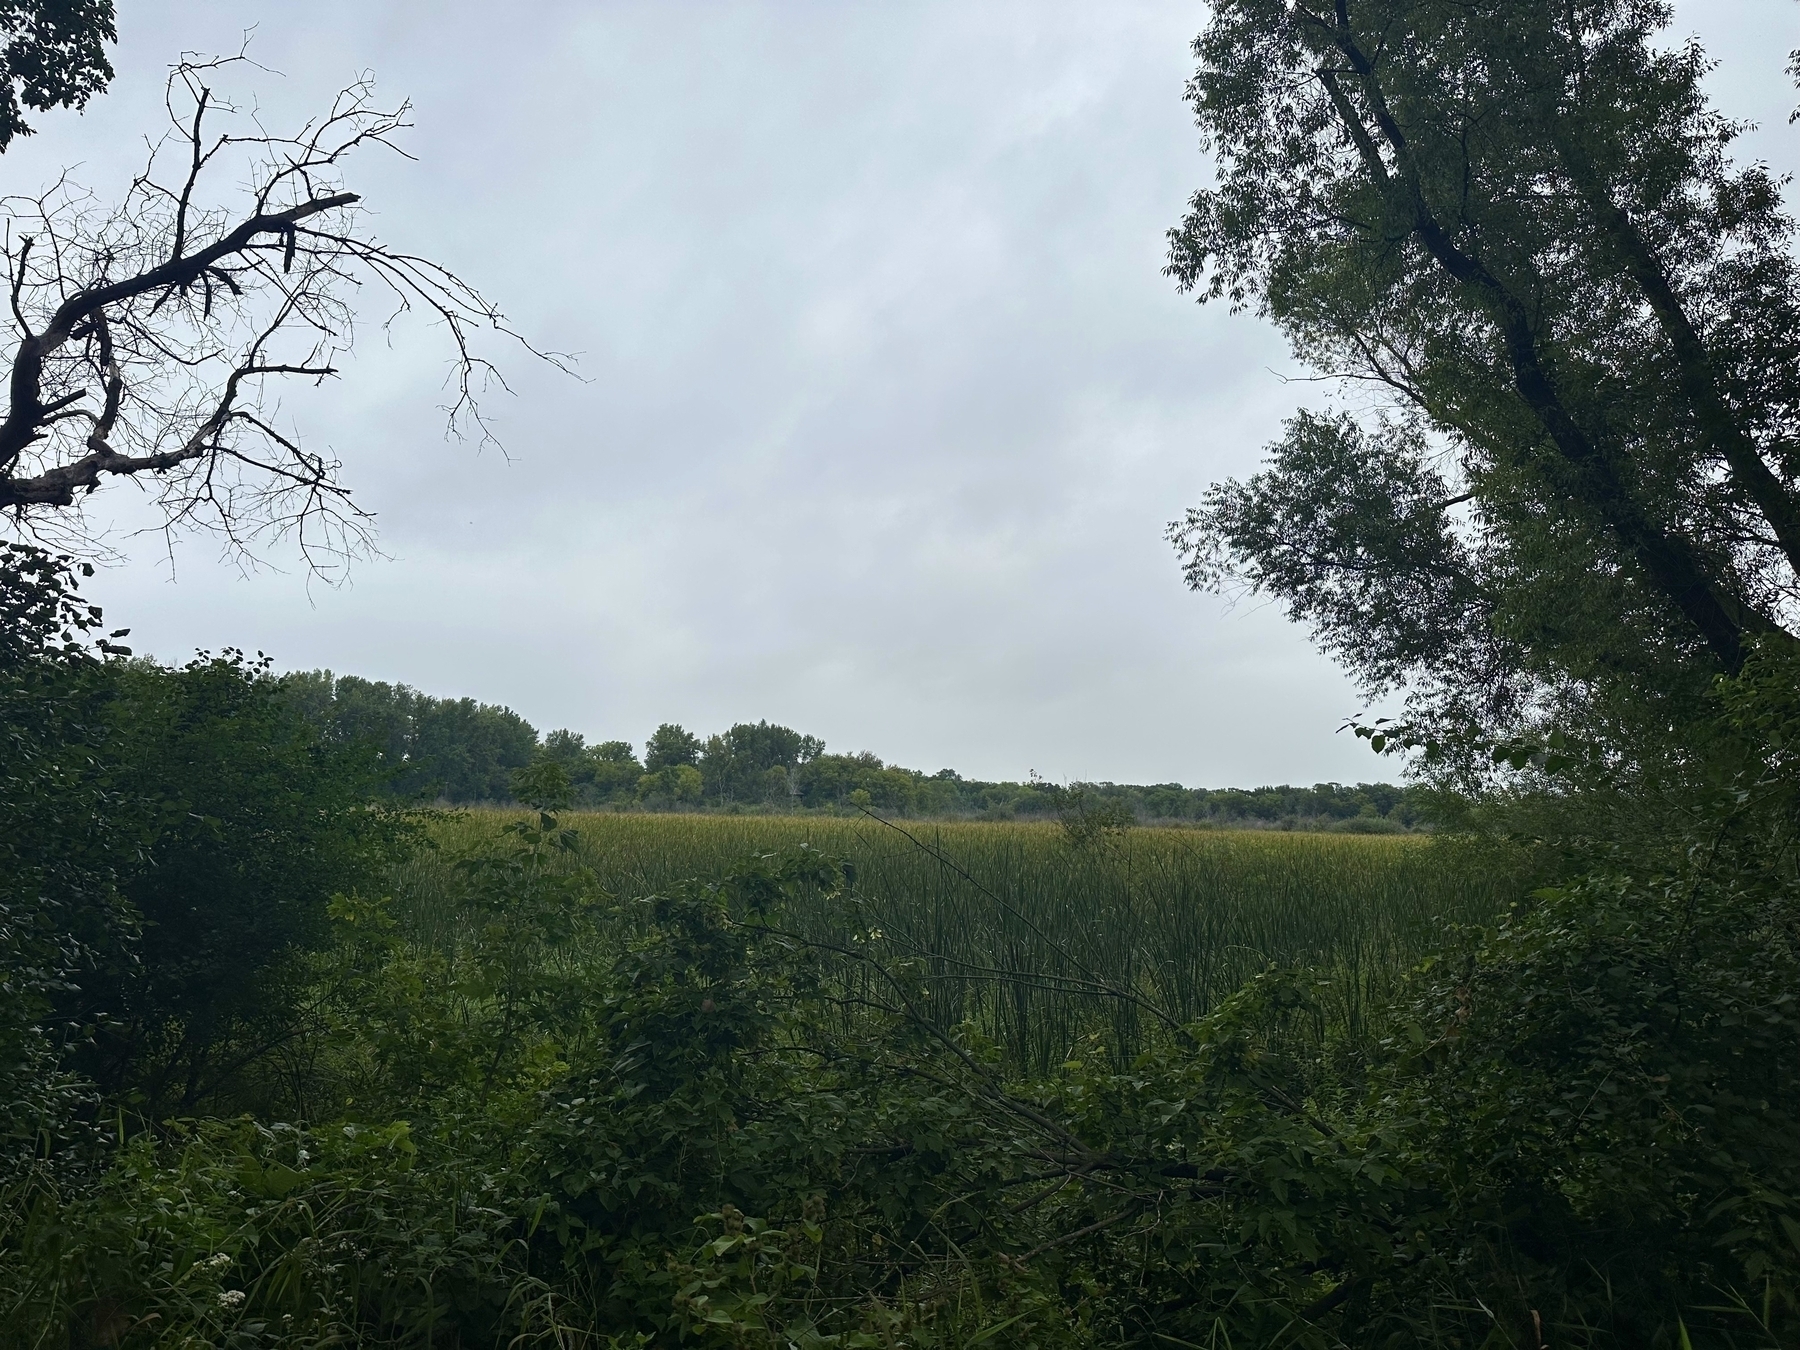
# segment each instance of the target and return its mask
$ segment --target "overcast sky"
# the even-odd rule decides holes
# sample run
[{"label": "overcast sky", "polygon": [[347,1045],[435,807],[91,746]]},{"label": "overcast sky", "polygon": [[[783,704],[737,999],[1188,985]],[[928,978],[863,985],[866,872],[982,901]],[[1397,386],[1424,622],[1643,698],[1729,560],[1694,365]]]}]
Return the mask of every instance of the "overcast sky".
[{"label": "overcast sky", "polygon": [[[1311,392],[1272,330],[1182,298],[1160,273],[1165,233],[1206,171],[1181,94],[1203,8],[1190,3],[952,0],[948,3],[490,3],[311,0],[305,4],[120,1],[119,80],[86,114],[40,117],[41,133],[0,160],[9,191],[33,188],[67,163],[98,186],[116,185],[158,117],[163,70],[182,50],[227,51],[254,25],[253,56],[278,72],[255,85],[271,112],[316,108],[360,70],[417,107],[411,162],[374,156],[350,168],[385,240],[447,261],[493,296],[534,341],[580,354],[580,382],[502,352],[516,396],[492,402],[507,455],[444,441],[441,341],[427,329],[404,330],[391,351],[371,332],[339,384],[288,395],[283,412],[343,460],[387,556],[358,562],[345,586],[320,586],[278,542],[249,574],[204,536],[166,552],[122,484],[93,499],[124,560],[91,587],[139,648],[170,661],[225,644],[270,653],[280,668],[329,668],[509,705],[537,725],[637,743],[665,719],[703,733],[765,717],[911,767],[981,776],[1248,785],[1380,777],[1385,765],[1336,729],[1362,706],[1353,688],[1275,609],[1186,593],[1162,529],[1217,478],[1249,472],[1284,415]],[[1698,33],[1724,64],[1714,81],[1725,110],[1763,123],[1752,149],[1783,169],[1794,163],[1786,53],[1800,44],[1800,9],[1789,0],[1708,0],[1679,6],[1676,33]]]}]

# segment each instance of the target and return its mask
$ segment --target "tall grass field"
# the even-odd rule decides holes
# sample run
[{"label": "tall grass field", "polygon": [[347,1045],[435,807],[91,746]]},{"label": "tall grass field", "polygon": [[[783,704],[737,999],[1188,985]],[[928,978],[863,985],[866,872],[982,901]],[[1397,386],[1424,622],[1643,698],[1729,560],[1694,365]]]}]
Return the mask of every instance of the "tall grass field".
[{"label": "tall grass field", "polygon": [[[854,865],[854,893],[783,918],[806,934],[907,964],[918,974],[934,1018],[951,1026],[971,1020],[996,1041],[1019,1071],[1049,1070],[1095,1034],[1125,1058],[1143,1047],[1156,1022],[1188,1023],[1269,967],[1307,967],[1321,974],[1318,1017],[1356,1034],[1407,970],[1441,943],[1450,926],[1487,922],[1521,891],[1520,877],[1453,844],[1422,837],[1143,828],[1082,841],[1054,823],[885,824],[872,818],[571,813],[579,857],[621,901],[651,896],[691,878],[717,877],[744,856],[810,846]],[[429,944],[450,941],[465,919],[455,860],[490,844],[516,812],[471,811],[445,817],[433,825],[433,843],[394,877],[396,911],[410,935]]]}]

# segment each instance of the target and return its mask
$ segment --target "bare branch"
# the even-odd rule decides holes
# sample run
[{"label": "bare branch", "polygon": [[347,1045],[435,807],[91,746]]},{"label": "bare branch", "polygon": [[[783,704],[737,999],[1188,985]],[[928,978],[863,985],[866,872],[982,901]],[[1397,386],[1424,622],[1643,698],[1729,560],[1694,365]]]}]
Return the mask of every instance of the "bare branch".
[{"label": "bare branch", "polygon": [[203,87],[196,98],[191,135],[192,157],[189,173],[182,187],[176,210],[173,241],[170,253],[171,260],[178,260],[182,255],[186,237],[187,215],[194,189],[205,161],[202,152],[202,125],[211,91]]},{"label": "bare branch", "polygon": [[491,437],[479,398],[505,381],[479,342],[493,334],[565,370],[566,361],[523,340],[494,304],[444,264],[392,247],[362,230],[361,199],[340,176],[352,153],[374,147],[403,153],[393,139],[409,125],[410,106],[379,107],[367,76],[340,92],[327,111],[288,135],[273,134],[214,88],[229,68],[252,65],[242,53],[215,61],[184,61],[171,69],[165,98],[171,125],[119,204],[108,211],[64,180],[37,196],[0,200],[7,223],[12,328],[5,411],[0,420],[0,508],[10,508],[14,527],[31,531],[41,514],[69,510],[109,478],[137,476],[154,481],[167,527],[212,529],[238,550],[271,535],[293,534],[311,567],[328,566],[367,545],[370,516],[351,504],[335,459],[308,452],[297,432],[278,430],[275,401],[284,382],[333,378],[353,345],[358,302],[372,284],[393,303],[385,323],[414,312],[433,318],[449,337],[449,431]]}]

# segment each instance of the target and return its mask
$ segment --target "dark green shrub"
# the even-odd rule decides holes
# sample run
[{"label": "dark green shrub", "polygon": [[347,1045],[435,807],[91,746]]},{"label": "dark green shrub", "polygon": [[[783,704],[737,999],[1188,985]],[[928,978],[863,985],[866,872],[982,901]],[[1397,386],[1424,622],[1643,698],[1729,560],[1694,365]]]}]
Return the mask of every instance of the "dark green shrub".
[{"label": "dark green shrub", "polygon": [[30,1157],[67,1135],[87,1097],[81,1083],[66,1072],[66,1051],[85,1034],[81,1022],[66,1015],[66,1003],[90,977],[99,951],[129,943],[134,926],[117,890],[116,863],[123,839],[118,800],[104,786],[94,768],[105,748],[103,656],[111,644],[95,640],[101,613],[78,599],[75,583],[84,569],[69,559],[27,546],[0,542],[0,1060],[0,1188],[24,1171]]},{"label": "dark green shrub", "polygon": [[328,902],[332,894],[370,885],[404,852],[409,834],[403,818],[372,807],[381,768],[364,748],[324,746],[261,665],[231,651],[172,670],[143,663],[115,663],[105,668],[104,745],[94,769],[118,809],[117,885],[139,927],[134,940],[108,951],[102,973],[71,1000],[70,1012],[100,1030],[81,1063],[111,1096],[130,1094],[144,1112],[188,1110],[217,1093],[233,1094],[245,1081],[244,1070],[290,1042],[306,972],[294,958],[329,941]]}]

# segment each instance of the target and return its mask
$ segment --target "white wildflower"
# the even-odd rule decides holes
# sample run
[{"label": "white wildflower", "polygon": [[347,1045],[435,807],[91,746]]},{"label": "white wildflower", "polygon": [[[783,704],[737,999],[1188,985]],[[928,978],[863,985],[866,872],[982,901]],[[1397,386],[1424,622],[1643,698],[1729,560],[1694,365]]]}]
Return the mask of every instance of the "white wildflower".
[{"label": "white wildflower", "polygon": [[228,1310],[234,1310],[240,1307],[246,1300],[246,1293],[241,1290],[224,1290],[217,1295],[219,1306]]}]

